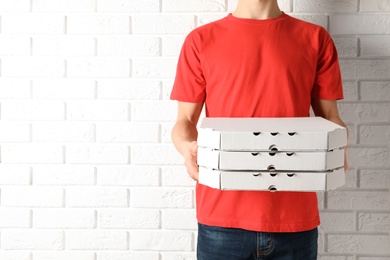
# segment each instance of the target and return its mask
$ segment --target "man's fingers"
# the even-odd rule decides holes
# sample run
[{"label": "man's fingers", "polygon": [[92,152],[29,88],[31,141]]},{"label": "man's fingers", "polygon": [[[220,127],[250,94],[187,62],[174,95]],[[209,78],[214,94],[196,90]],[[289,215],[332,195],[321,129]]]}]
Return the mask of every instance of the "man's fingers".
[{"label": "man's fingers", "polygon": [[196,141],[192,141],[194,142],[191,142],[189,147],[190,149],[190,151],[193,156],[197,156],[198,146]]},{"label": "man's fingers", "polygon": [[344,170],[345,172],[348,170],[349,164],[348,166],[347,154],[347,150],[345,149],[347,149],[345,146],[344,151]]},{"label": "man's fingers", "polygon": [[190,176],[192,179],[197,180],[198,180],[198,173],[199,169],[197,164],[195,163],[197,162],[191,161],[186,161],[185,164],[187,171],[187,172]]},{"label": "man's fingers", "polygon": [[197,163],[197,154],[198,148],[197,143],[198,142],[194,141],[190,143],[188,147],[188,151],[185,156],[185,164],[187,171],[191,178],[197,181],[198,179],[198,173],[199,169]]}]

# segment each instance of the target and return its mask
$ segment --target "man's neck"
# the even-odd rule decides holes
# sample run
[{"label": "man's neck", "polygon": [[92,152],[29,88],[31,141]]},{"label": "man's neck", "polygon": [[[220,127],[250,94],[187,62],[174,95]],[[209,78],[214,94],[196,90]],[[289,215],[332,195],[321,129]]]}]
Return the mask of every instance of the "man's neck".
[{"label": "man's neck", "polygon": [[277,3],[277,0],[238,0],[237,9],[233,12],[233,16],[240,18],[244,18],[260,20],[275,18],[281,15],[282,13]]}]

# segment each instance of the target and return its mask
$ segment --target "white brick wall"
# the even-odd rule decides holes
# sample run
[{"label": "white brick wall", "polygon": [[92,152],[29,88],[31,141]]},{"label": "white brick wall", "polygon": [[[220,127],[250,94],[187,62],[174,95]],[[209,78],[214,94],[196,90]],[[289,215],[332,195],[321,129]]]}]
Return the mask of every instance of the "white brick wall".
[{"label": "white brick wall", "polygon": [[[170,132],[176,116],[176,104],[168,101],[180,48],[186,34],[196,27],[222,17],[235,9],[236,0],[0,0],[0,260],[119,260],[131,259],[166,260],[195,259],[196,230],[194,182],[186,175],[181,158],[170,143]],[[291,15],[324,26],[331,33],[338,49],[344,82],[345,100],[339,103],[341,115],[349,127],[349,169],[345,188],[318,195],[322,219],[319,241],[319,260],[390,260],[390,9],[390,0],[278,0],[282,9]]]}]

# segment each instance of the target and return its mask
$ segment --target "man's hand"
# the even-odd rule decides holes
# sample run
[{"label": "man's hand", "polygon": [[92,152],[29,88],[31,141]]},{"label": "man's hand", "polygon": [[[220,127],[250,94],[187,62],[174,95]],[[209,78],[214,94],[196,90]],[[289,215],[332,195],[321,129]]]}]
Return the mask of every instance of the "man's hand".
[{"label": "man's hand", "polygon": [[348,168],[347,152],[347,147],[344,147],[344,171],[347,172]]},{"label": "man's hand", "polygon": [[197,163],[197,157],[198,147],[196,142],[198,133],[196,126],[200,116],[203,106],[203,102],[199,103],[180,102],[179,100],[178,105],[178,116],[175,124],[172,130],[172,141],[176,148],[179,152],[184,158],[184,164],[187,169],[187,171],[191,178],[197,181],[198,179],[198,173],[199,169]]},{"label": "man's hand", "polygon": [[[345,123],[341,120],[339,114],[336,100],[324,100],[312,98],[311,104],[314,112],[316,116],[320,116],[328,120],[347,128]],[[344,147],[344,167],[345,173],[348,169],[348,163],[347,159],[346,152],[347,147]],[[348,134],[348,128],[347,130],[347,136]]]},{"label": "man's hand", "polygon": [[194,141],[190,143],[189,144],[184,152],[183,156],[185,161],[184,160],[184,164],[190,177],[194,180],[196,181],[198,180],[198,176],[199,168],[197,164],[197,158],[198,148],[197,143],[198,142]]}]

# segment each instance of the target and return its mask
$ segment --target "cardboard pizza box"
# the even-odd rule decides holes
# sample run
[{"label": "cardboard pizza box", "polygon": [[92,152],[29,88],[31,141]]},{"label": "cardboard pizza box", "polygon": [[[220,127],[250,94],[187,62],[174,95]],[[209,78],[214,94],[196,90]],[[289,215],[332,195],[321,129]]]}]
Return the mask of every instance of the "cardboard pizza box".
[{"label": "cardboard pizza box", "polygon": [[212,169],[204,167],[199,167],[199,183],[216,189],[227,190],[247,190],[270,191],[301,191],[305,192],[314,191],[324,191],[333,190],[345,184],[345,176],[343,168],[320,172],[302,172],[298,171],[294,172],[287,172],[251,171],[224,171]]},{"label": "cardboard pizza box", "polygon": [[236,151],[225,151],[215,150],[204,147],[199,147],[197,161],[198,165],[220,170],[264,170],[293,171],[324,171],[342,167],[344,164],[344,149],[339,149],[331,151],[320,151],[310,152],[306,151],[302,152],[297,151],[293,152],[278,152],[280,151],[262,152]]},{"label": "cardboard pizza box", "polygon": [[198,129],[198,146],[221,150],[232,151],[269,151],[273,149],[280,151],[289,151],[324,150],[328,151],[346,146],[347,142],[347,133],[345,128],[323,118],[319,117],[285,118],[211,118],[207,117],[202,120]]}]

